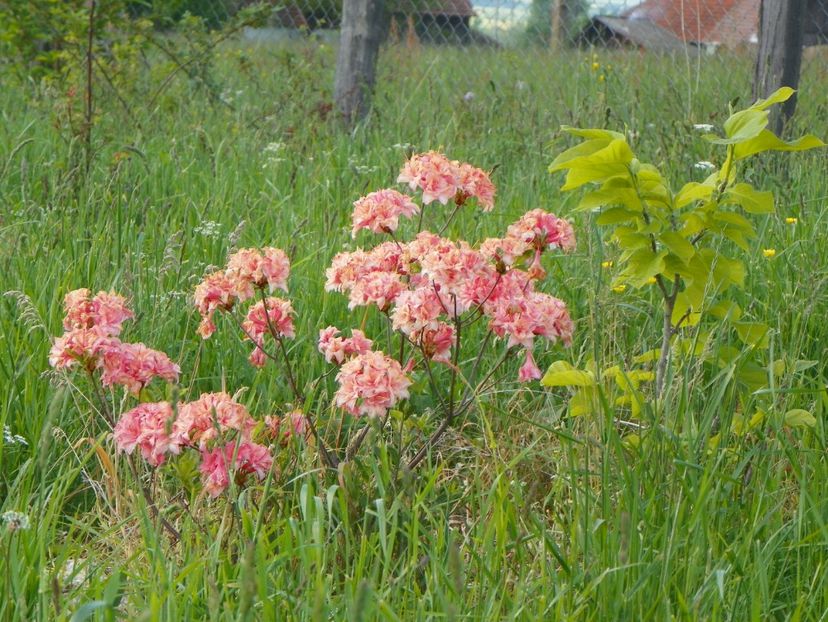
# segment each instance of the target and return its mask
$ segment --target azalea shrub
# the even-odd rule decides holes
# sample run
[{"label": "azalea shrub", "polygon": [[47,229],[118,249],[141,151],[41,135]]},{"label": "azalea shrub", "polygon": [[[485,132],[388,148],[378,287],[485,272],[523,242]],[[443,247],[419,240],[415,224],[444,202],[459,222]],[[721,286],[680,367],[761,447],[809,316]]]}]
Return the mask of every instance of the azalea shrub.
[{"label": "azalea shrub", "polygon": [[[542,375],[534,356],[539,343],[571,345],[574,326],[565,303],[545,291],[544,257],[576,248],[572,224],[542,209],[532,209],[508,227],[502,237],[485,239],[476,244],[444,236],[462,209],[493,210],[497,192],[488,172],[433,151],[414,155],[404,164],[396,181],[410,194],[391,188],[371,192],[354,203],[351,234],[372,244],[336,254],[325,273],[325,289],[346,296],[348,309],[361,319],[359,327],[319,326],[318,335],[297,335],[289,285],[291,265],[287,253],[275,247],[243,248],[230,255],[224,268],[208,274],[193,292],[193,304],[201,319],[197,331],[203,340],[215,338],[219,315],[250,348],[249,364],[280,375],[293,395],[283,417],[256,418],[237,398],[225,392],[208,392],[191,401],[145,399],[150,382],[178,383],[180,369],[163,352],[118,340],[122,323],[135,317],[121,295],[77,289],[65,296],[65,334],[54,341],[49,363],[59,371],[84,371],[97,395],[119,452],[139,455],[153,469],[186,453],[197,456],[203,491],[216,498],[230,488],[264,480],[274,469],[274,459],[292,437],[309,440],[305,447],[317,449],[323,467],[334,470],[357,457],[370,429],[377,429],[381,443],[393,413],[410,416],[414,407],[409,401],[412,391],[424,392],[431,432],[400,453],[401,467],[415,469],[448,428],[474,411],[482,394],[500,383],[537,381]],[[315,339],[319,353],[330,367],[322,377],[308,378],[287,344],[296,339]],[[366,314],[374,313],[386,327],[379,336],[366,333]],[[347,439],[328,434],[329,423],[349,417]],[[332,375],[336,387],[330,395],[316,389]],[[504,364],[519,358],[516,377],[506,375]],[[106,394],[124,388],[122,401]],[[127,404],[116,418],[112,404]],[[385,352],[377,346],[379,338],[389,346]],[[437,232],[425,229],[424,224],[437,224]],[[166,395],[179,395],[173,386]]]}]

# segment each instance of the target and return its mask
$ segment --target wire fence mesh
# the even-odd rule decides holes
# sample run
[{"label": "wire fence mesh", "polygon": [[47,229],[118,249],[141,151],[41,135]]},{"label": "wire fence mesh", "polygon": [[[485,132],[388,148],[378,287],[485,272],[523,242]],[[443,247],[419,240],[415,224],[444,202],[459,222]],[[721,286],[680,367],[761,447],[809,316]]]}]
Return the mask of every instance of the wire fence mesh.
[{"label": "wire fence mesh", "polygon": [[[497,63],[498,53],[511,51],[548,59],[547,71],[559,71],[560,58],[572,58],[572,52],[612,53],[617,62],[624,62],[624,58],[657,55],[665,56],[686,67],[684,90],[692,90],[702,82],[719,81],[718,88],[729,88],[731,77],[722,67],[753,64],[756,55],[761,0],[389,0],[386,4],[385,47],[424,50],[438,58],[452,59],[461,75],[463,63],[482,54]],[[342,14],[342,0],[288,0],[275,4],[261,27],[245,29],[242,40],[251,45],[272,46],[310,40],[336,45]],[[803,65],[803,81],[812,73],[826,73],[828,41],[828,0],[808,0],[803,21],[806,50]],[[211,19],[222,20],[221,11],[233,12],[243,4],[212,3],[207,9]],[[713,71],[715,78],[704,78]],[[593,70],[606,69],[606,64]]]}]

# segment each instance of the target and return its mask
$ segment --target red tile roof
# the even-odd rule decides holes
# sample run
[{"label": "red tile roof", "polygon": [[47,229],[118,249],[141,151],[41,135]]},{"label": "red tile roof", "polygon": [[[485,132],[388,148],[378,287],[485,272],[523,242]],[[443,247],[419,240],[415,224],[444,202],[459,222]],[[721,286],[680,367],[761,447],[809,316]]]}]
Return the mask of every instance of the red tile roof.
[{"label": "red tile roof", "polygon": [[623,16],[633,20],[650,20],[685,41],[689,41],[733,45],[749,41],[757,31],[760,0],[647,0],[625,12]]}]

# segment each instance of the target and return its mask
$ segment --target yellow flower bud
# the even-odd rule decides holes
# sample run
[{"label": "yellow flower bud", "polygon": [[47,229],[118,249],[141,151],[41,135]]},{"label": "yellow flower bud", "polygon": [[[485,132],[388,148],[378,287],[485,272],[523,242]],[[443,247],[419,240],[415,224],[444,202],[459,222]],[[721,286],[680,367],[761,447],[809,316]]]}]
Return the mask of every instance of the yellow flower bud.
[{"label": "yellow flower bud", "polygon": [[787,225],[788,224],[794,225],[798,223],[798,219],[794,217],[788,217],[784,219]]},{"label": "yellow flower bud", "polygon": [[612,291],[616,293],[622,293],[626,290],[627,286],[625,284],[622,284],[612,287]]},{"label": "yellow flower bud", "polygon": [[767,258],[773,258],[776,254],[776,249],[764,249],[762,252],[764,257]]}]

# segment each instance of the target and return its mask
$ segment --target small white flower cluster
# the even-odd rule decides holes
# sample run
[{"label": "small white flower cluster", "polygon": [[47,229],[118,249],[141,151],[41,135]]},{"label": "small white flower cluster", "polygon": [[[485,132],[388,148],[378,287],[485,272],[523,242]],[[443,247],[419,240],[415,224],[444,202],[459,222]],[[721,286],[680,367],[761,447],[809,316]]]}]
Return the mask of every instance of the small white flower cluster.
[{"label": "small white flower cluster", "polygon": [[285,144],[278,142],[269,143],[264,149],[263,153],[267,158],[262,167],[263,169],[280,163],[285,161],[285,158],[278,156],[285,149]]},{"label": "small white flower cluster", "polygon": [[201,224],[193,229],[194,233],[209,238],[218,238],[221,234],[221,224],[213,221],[205,221]]},{"label": "small white flower cluster", "polygon": [[709,132],[713,131],[714,127],[713,125],[709,124],[694,124],[693,127],[694,130],[702,132]]},{"label": "small white flower cluster", "polygon": [[3,427],[3,436],[5,445],[17,445],[28,446],[28,443],[24,437],[16,434],[13,434],[10,428],[6,424]]},{"label": "small white flower cluster", "polygon": [[349,157],[349,164],[354,170],[358,174],[363,175],[373,173],[379,170],[379,166],[370,166],[366,165],[358,164],[355,159]]},{"label": "small white flower cluster", "polygon": [[707,161],[701,161],[694,164],[693,167],[698,170],[705,171],[710,171],[716,168],[714,163]]},{"label": "small white flower cluster", "polygon": [[28,529],[30,525],[29,517],[24,513],[13,511],[7,511],[0,516],[0,520],[2,520],[4,527],[10,532],[20,531]]}]

